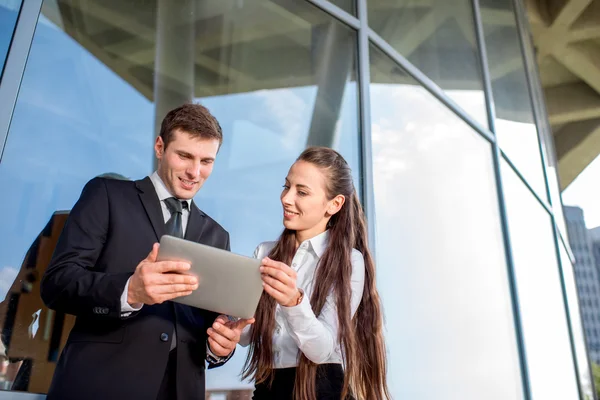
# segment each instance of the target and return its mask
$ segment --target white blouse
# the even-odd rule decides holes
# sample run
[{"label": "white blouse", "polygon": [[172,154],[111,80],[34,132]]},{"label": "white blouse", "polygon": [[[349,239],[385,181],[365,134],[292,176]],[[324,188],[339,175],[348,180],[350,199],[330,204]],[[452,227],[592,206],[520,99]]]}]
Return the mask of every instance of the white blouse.
[{"label": "white blouse", "polygon": [[[313,290],[313,281],[318,263],[327,248],[329,231],[301,243],[293,258],[291,267],[297,272],[297,287],[304,290],[304,298],[298,306],[286,307],[277,304],[275,317],[276,321],[273,339],[274,368],[285,368],[298,366],[299,350],[309,359],[317,364],[330,363],[342,363],[342,352],[337,339],[338,335],[338,324],[337,307],[333,293],[329,294],[319,317],[315,316],[310,304],[310,300]],[[364,259],[362,253],[353,248],[351,259],[352,266],[351,285],[351,316],[354,316],[362,298],[365,275]],[[276,242],[263,242],[255,250],[254,257],[261,259],[269,255]],[[247,326],[242,333],[240,345],[247,346],[250,341],[251,326]]]}]

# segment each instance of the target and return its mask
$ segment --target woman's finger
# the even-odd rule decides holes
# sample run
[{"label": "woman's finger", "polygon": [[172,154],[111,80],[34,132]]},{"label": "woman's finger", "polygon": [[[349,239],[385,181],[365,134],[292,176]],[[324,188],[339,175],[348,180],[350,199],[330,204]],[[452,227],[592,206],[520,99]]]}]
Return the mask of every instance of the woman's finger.
[{"label": "woman's finger", "polygon": [[288,302],[288,300],[285,295],[285,294],[279,291],[268,284],[264,282],[263,281],[263,286],[265,291],[279,303],[284,304]]},{"label": "woman's finger", "polygon": [[284,263],[282,262],[271,260],[270,258],[266,257],[261,261],[261,266],[273,268],[281,271],[287,275],[290,276],[295,276],[296,272],[290,267]]},{"label": "woman's finger", "polygon": [[295,289],[295,286],[291,285],[287,285],[267,275],[262,275],[262,281],[268,284],[275,289],[287,295],[287,293],[288,293]]},{"label": "woman's finger", "polygon": [[294,280],[293,278],[286,274],[282,271],[281,270],[270,267],[261,266],[260,268],[260,272],[264,274],[266,274],[279,281],[287,285],[295,285]]}]

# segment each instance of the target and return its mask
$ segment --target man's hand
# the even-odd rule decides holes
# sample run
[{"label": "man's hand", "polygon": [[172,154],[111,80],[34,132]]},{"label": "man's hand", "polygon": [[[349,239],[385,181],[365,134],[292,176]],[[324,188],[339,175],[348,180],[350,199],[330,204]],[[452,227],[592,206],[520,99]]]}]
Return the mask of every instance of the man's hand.
[{"label": "man's hand", "polygon": [[211,352],[220,357],[227,357],[235,348],[240,339],[243,328],[255,322],[255,318],[247,319],[240,319],[237,321],[230,321],[226,315],[220,315],[213,324],[212,327],[207,330],[208,336],[208,340]]},{"label": "man's hand", "polygon": [[296,281],[297,275],[296,271],[284,263],[265,257],[261,262],[260,270],[263,282],[264,290],[282,306],[290,307],[296,305],[301,294],[296,285]]},{"label": "man's hand", "polygon": [[129,281],[128,296],[127,302],[134,307],[138,307],[142,304],[150,305],[159,303],[179,297],[191,294],[193,290],[198,289],[198,281],[197,277],[183,274],[190,269],[191,265],[186,262],[165,261],[159,262],[156,261],[158,253],[159,244],[155,243],[147,258],[141,261],[136,268],[135,272]]}]

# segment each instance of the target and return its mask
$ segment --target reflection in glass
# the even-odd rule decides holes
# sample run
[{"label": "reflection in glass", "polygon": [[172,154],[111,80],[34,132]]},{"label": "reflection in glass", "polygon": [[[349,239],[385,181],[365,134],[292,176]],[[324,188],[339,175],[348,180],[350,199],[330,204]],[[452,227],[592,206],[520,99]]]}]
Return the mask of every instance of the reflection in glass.
[{"label": "reflection in glass", "polygon": [[581,391],[584,396],[582,400],[594,400],[594,388],[592,382],[592,376],[588,360],[585,339],[577,293],[577,288],[575,279],[573,266],[567,252],[562,244],[559,245],[560,251],[560,256],[562,267],[564,284],[566,289],[571,325],[576,355],[579,377],[579,382]]},{"label": "reflection in glass", "polygon": [[[546,195],[542,165],[537,132],[519,39],[511,0],[489,0],[482,3],[483,26],[492,86],[492,91],[496,115],[495,128],[500,146],[539,196],[545,199]],[[486,15],[495,16],[486,19]]]},{"label": "reflection in glass", "polygon": [[[0,208],[6,211],[0,229],[0,299],[6,298],[0,309],[0,325],[9,342],[4,344],[8,367],[0,369],[1,388],[45,393],[51,379],[57,355],[69,330],[69,317],[52,314],[40,304],[36,284],[48,262],[38,254],[51,254],[54,241],[46,237],[48,224],[59,230],[55,217],[67,214],[78,197],[85,182],[97,175],[113,172],[133,180],[153,172],[153,144],[156,126],[166,111],[186,101],[200,101],[219,118],[225,137],[211,178],[196,198],[199,207],[230,231],[233,251],[251,256],[258,242],[275,239],[282,229],[279,193],[289,166],[307,145],[326,145],[338,149],[350,163],[358,186],[360,171],[355,55],[356,33],[308,3],[291,0],[242,2],[181,0],[179,8],[164,0],[146,2],[47,0],[43,3],[0,168],[0,185],[6,194],[0,197]],[[246,351],[238,349],[234,358],[226,366],[207,373],[207,390],[245,396],[254,385],[239,380]],[[34,280],[26,285],[28,292],[22,296],[21,278],[30,276],[33,254],[38,255]],[[34,345],[41,338],[46,339],[44,347]]]},{"label": "reflection in glass", "polygon": [[336,5],[347,12],[355,16],[356,16],[356,0],[327,0],[330,2]]},{"label": "reflection in glass", "polygon": [[446,94],[484,127],[488,126],[482,80],[475,34],[473,14],[470,0],[425,0],[394,2],[386,0],[371,0],[367,1],[369,24],[371,28],[446,92]]},{"label": "reflection in glass", "polygon": [[371,46],[371,71],[374,78],[370,88],[376,213],[378,285],[385,310],[390,384],[393,398],[418,400],[443,399],[477,400],[481,399],[502,400],[522,399],[521,379],[514,329],[490,144],[435,99],[376,49]]},{"label": "reflection in glass", "polygon": [[578,399],[578,389],[574,367],[574,357],[571,350],[569,334],[553,235],[553,227],[547,213],[506,162],[502,160],[501,168],[507,212],[508,221],[522,323],[525,348],[532,398],[537,399]]},{"label": "reflection in glass", "polygon": [[22,0],[0,0],[0,76],[1,78],[10,45],[22,2]]}]

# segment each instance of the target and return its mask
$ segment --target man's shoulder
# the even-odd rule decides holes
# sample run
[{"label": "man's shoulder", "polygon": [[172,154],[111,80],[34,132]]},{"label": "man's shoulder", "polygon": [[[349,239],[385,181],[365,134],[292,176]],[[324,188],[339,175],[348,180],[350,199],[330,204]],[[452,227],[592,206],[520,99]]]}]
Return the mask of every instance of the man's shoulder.
[{"label": "man's shoulder", "polygon": [[204,222],[210,225],[210,227],[228,235],[229,234],[227,230],[214,219],[210,216],[207,214],[196,205],[195,202],[192,202],[192,207],[195,207],[201,214],[204,219]]},{"label": "man's shoulder", "polygon": [[131,180],[127,179],[120,179],[102,176],[96,176],[88,181],[85,185],[85,187],[94,188],[100,187],[111,188],[132,188],[136,186],[136,181]]}]

